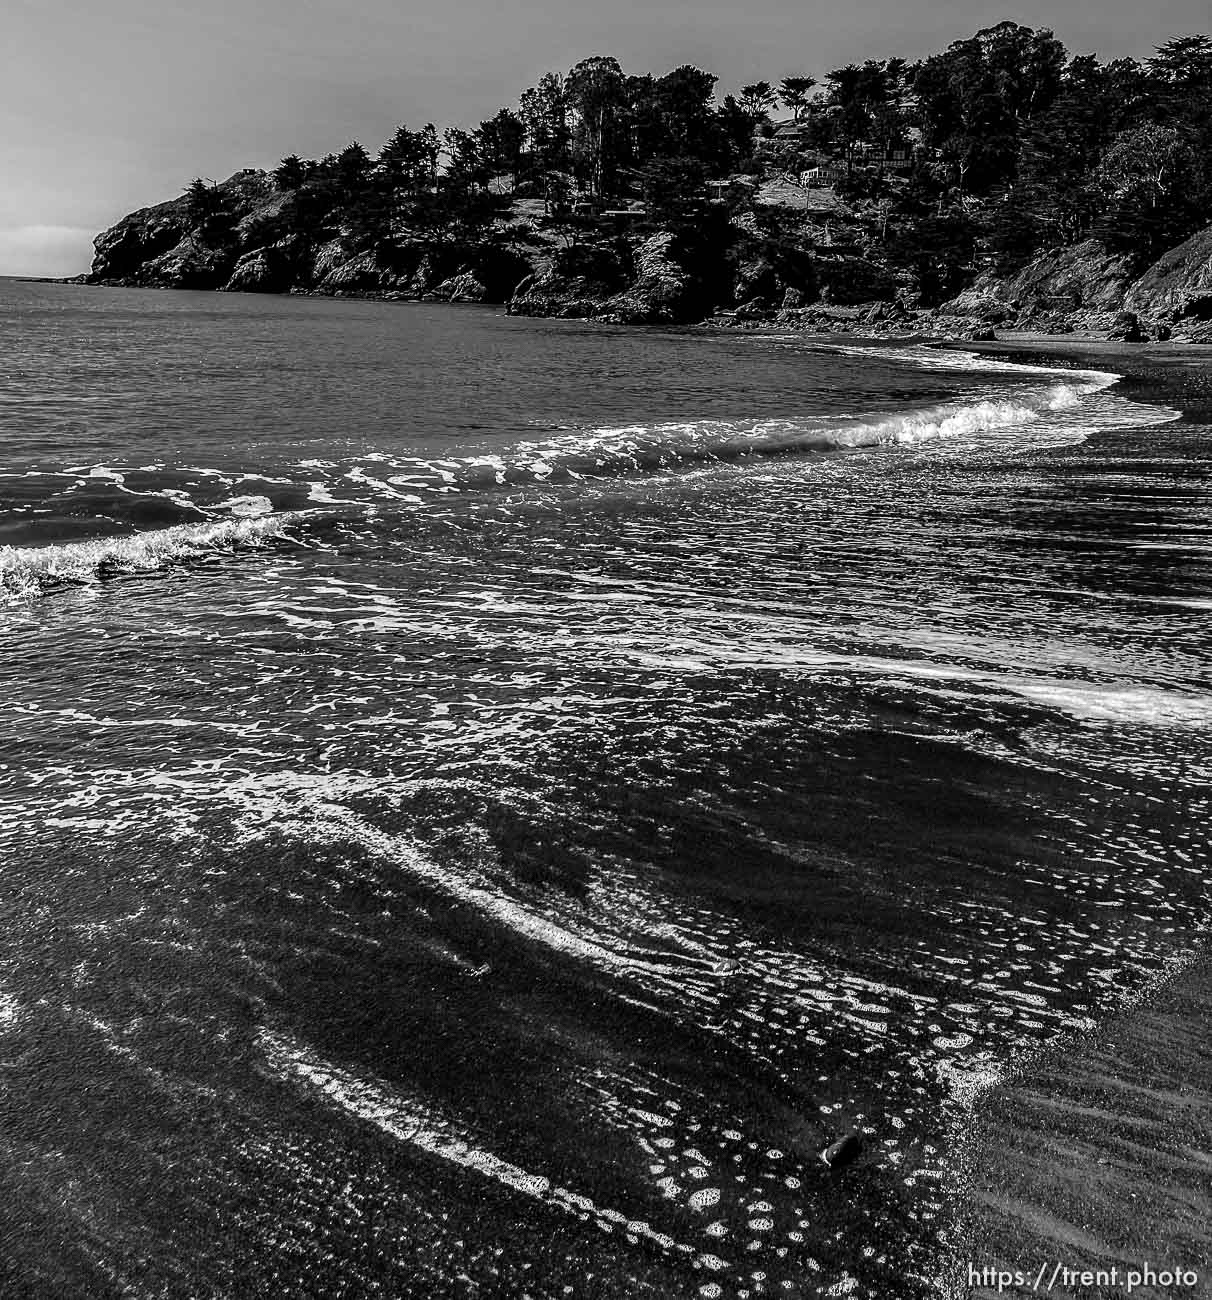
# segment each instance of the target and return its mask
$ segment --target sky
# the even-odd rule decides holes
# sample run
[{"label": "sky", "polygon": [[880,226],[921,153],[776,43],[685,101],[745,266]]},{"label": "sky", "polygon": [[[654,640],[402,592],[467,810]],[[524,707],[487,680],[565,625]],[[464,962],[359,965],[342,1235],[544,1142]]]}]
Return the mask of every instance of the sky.
[{"label": "sky", "polygon": [[271,167],[287,153],[321,157],[358,138],[373,153],[399,123],[471,126],[508,104],[549,69],[563,72],[584,56],[613,53],[628,73],[661,73],[687,62],[718,75],[721,95],[753,80],[815,74],[865,58],[922,57],[1003,19],[1052,28],[1074,53],[1144,57],[1169,36],[1212,29],[1206,0],[946,0],[533,0],[105,0],[0,0],[0,275],[69,276],[89,269],[92,237],[130,211],[175,196],[198,174],[217,181],[246,166]]}]

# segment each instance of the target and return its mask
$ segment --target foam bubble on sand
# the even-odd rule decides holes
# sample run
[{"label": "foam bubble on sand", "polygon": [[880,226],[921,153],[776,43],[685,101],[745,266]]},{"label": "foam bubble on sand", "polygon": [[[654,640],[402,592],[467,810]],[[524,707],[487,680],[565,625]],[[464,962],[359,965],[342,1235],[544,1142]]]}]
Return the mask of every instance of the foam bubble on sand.
[{"label": "foam bubble on sand", "polygon": [[[694,1254],[693,1247],[677,1243],[671,1236],[653,1229],[646,1221],[630,1218],[614,1209],[599,1207],[586,1196],[554,1184],[549,1178],[529,1171],[476,1144],[458,1123],[419,1098],[409,1096],[379,1080],[361,1076],[336,1065],[284,1034],[262,1029],[258,1036],[269,1067],[279,1078],[300,1080],[321,1093],[327,1101],[354,1118],[370,1123],[389,1136],[481,1175],[515,1191],[579,1217],[586,1215],[605,1233],[620,1229],[665,1251]],[[727,1263],[714,1255],[699,1254],[696,1263],[715,1270],[728,1268]]]}]

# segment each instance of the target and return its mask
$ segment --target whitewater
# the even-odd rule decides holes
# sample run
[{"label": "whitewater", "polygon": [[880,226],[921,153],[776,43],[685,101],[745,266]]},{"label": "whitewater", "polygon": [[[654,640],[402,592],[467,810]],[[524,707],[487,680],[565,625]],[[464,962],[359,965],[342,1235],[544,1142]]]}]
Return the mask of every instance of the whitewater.
[{"label": "whitewater", "polygon": [[[1212,919],[1205,841],[1212,776],[1207,648],[1212,429],[1169,408],[1127,399],[1114,373],[1013,364],[950,350],[527,321],[476,309],[0,283],[5,398],[0,428],[0,841],[8,885],[0,967],[4,1284],[26,1295],[695,1297],[955,1295],[964,1239],[963,1135],[973,1100],[1049,1044],[1079,1040],[1187,961]],[[819,1153],[846,1132],[862,1139],[857,1161],[832,1171]]]}]

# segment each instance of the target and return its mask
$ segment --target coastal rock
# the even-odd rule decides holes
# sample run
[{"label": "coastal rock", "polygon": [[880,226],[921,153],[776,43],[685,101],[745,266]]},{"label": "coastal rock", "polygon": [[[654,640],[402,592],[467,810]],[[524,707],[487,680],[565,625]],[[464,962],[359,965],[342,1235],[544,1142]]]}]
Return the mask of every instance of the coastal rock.
[{"label": "coastal rock", "polygon": [[[240,250],[238,234],[233,236],[232,248],[213,246],[191,227],[187,199],[183,196],[130,213],[95,238],[93,267],[86,278],[91,283],[148,285],[157,287],[216,288],[225,282]],[[264,171],[244,169],[214,187],[238,233],[242,222],[273,196],[272,183]]]},{"label": "coastal rock", "polygon": [[695,287],[688,273],[673,257],[675,237],[671,232],[659,232],[643,242],[635,253],[635,277],[631,287],[604,302],[598,314],[600,319],[625,324],[685,324],[701,316],[695,297]]},{"label": "coastal rock", "polygon": [[558,250],[548,263],[518,282],[509,301],[509,313],[527,316],[585,318],[594,315],[625,283],[624,269],[618,257],[612,250],[589,245]]},{"label": "coastal rock", "polygon": [[1147,317],[1167,317],[1173,320],[1192,318],[1197,320],[1212,319],[1212,225],[1167,252],[1143,273],[1128,289],[1123,305],[1126,309]]},{"label": "coastal rock", "polygon": [[1132,343],[1142,343],[1147,340],[1138,317],[1134,312],[1124,311],[1117,314],[1112,326],[1107,335],[1109,340],[1120,341]]},{"label": "coastal rock", "polygon": [[984,330],[1007,322],[1018,316],[1017,324],[1045,332],[1099,332],[1098,315],[1120,311],[1132,271],[1129,257],[1111,253],[1093,239],[1072,246],[1051,250],[1034,258],[1012,276],[1002,278],[987,270],[971,286],[939,307],[940,315],[979,320]]},{"label": "coastal rock", "polygon": [[352,296],[398,292],[408,287],[409,280],[384,267],[373,251],[362,252],[351,256],[336,240],[322,248],[317,258],[313,275],[317,293],[334,296]]},{"label": "coastal rock", "polygon": [[457,274],[437,284],[426,296],[434,300],[457,302],[480,303],[486,301],[487,291],[484,285],[470,269]]},{"label": "coastal rock", "polygon": [[214,246],[206,242],[199,234],[191,232],[164,254],[147,262],[139,272],[139,282],[148,286],[187,289],[215,289],[226,283],[232,271],[235,260],[234,249],[226,245]]},{"label": "coastal rock", "polygon": [[1018,302],[1024,315],[1031,316],[1051,310],[1075,310],[1083,308],[1114,312],[1122,307],[1126,290],[1132,278],[1132,261],[1127,255],[1110,253],[1097,240],[1087,240],[1078,244],[1049,251],[1034,259],[1003,284],[1000,297],[1009,302]]},{"label": "coastal rock", "polygon": [[870,303],[877,300],[891,300],[896,296],[897,284],[887,269],[865,258],[856,256],[822,258],[815,264],[815,273],[822,303],[833,306],[853,306]]},{"label": "coastal rock", "polygon": [[94,283],[126,281],[140,275],[146,263],[167,252],[179,243],[189,228],[185,200],[178,199],[133,212],[113,226],[97,235],[94,241],[95,256],[89,278]]},{"label": "coastal rock", "polygon": [[298,276],[298,250],[296,240],[284,240],[270,246],[253,250],[240,256],[227,282],[221,287],[227,292],[287,293]]}]

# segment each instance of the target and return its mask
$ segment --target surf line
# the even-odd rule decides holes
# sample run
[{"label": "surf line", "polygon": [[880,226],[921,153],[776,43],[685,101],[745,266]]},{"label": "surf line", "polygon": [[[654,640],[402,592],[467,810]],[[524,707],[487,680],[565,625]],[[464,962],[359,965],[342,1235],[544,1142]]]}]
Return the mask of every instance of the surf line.
[{"label": "surf line", "polygon": [[513,1190],[592,1223],[605,1233],[623,1232],[630,1239],[647,1241],[662,1251],[692,1257],[693,1266],[718,1271],[730,1270],[732,1264],[653,1229],[646,1221],[630,1219],[616,1210],[599,1208],[590,1198],[552,1183],[547,1177],[529,1172],[475,1145],[456,1125],[419,1100],[406,1098],[382,1081],[357,1075],[325,1060],[283,1033],[262,1027],[257,1036],[272,1075],[283,1081],[301,1080],[345,1113],[370,1124],[395,1139],[415,1146],[425,1152],[485,1176]]}]

